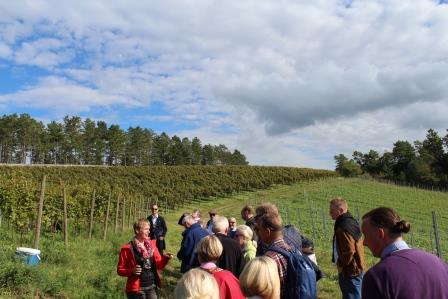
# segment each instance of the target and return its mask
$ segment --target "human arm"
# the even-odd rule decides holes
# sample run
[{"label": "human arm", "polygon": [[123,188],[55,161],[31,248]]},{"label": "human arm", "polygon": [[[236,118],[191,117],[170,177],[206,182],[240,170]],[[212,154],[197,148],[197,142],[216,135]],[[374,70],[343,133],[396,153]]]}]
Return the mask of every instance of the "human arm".
[{"label": "human arm", "polygon": [[351,234],[346,231],[340,229],[335,232],[336,236],[336,241],[338,252],[338,257],[337,264],[338,268],[342,268],[343,269],[353,264],[354,260],[354,256],[356,251],[356,241]]},{"label": "human arm", "polygon": [[131,249],[129,247],[123,246],[121,249],[119,256],[117,267],[117,274],[121,276],[129,277],[133,275],[140,275],[141,273],[141,267],[135,263],[135,259]]}]

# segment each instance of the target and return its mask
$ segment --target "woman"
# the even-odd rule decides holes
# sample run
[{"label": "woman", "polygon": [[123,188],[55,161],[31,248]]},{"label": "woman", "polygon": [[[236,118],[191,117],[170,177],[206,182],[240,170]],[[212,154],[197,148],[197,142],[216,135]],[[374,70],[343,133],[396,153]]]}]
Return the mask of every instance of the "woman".
[{"label": "woman", "polygon": [[274,299],[280,299],[280,281],[276,264],[274,260],[266,255],[252,259],[246,266],[240,276],[240,284],[243,294],[249,298]]},{"label": "woman", "polygon": [[222,269],[216,266],[216,264],[223,251],[223,247],[219,239],[214,234],[203,238],[199,243],[196,250],[200,264],[201,263],[199,268],[212,274],[218,283],[220,296],[221,299],[245,299],[245,298],[241,291],[238,280],[230,271]]},{"label": "woman", "polygon": [[253,232],[249,226],[245,225],[239,225],[236,230],[235,237],[235,238],[239,243],[241,248],[243,252],[244,258],[246,262],[250,261],[251,259],[255,258],[256,254],[256,242],[252,241],[253,236]]},{"label": "woman", "polygon": [[207,272],[200,269],[195,268],[190,270],[184,274],[178,282],[175,289],[174,294],[174,299],[220,299],[219,294],[219,289],[216,281],[212,275]]},{"label": "woman", "polygon": [[117,266],[117,271],[118,275],[128,277],[125,290],[128,298],[136,299],[139,298],[145,299],[149,298],[154,299],[158,298],[158,293],[157,288],[161,288],[161,281],[157,270],[163,269],[173,256],[171,253],[166,253],[161,257],[156,245],[156,240],[149,239],[149,223],[147,219],[140,219],[134,223],[133,228],[136,236],[128,243],[122,246],[121,249]]}]

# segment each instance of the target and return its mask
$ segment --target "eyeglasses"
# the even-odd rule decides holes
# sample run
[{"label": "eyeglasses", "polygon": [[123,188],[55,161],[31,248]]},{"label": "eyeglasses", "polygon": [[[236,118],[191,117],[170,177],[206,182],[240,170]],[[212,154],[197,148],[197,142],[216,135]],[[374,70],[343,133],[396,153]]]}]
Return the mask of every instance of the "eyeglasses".
[{"label": "eyeglasses", "polygon": [[153,208],[150,210],[155,211],[159,210],[157,209],[159,208]]},{"label": "eyeglasses", "polygon": [[229,220],[229,224],[235,224],[237,222],[230,222]]},{"label": "eyeglasses", "polygon": [[208,214],[211,216],[215,216],[217,214]]}]

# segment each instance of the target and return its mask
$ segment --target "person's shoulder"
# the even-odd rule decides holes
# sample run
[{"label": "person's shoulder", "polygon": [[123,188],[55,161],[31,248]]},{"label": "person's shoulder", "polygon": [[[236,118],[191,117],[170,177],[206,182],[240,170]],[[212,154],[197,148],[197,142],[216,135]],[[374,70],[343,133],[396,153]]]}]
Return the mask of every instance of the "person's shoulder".
[{"label": "person's shoulder", "polygon": [[131,245],[128,241],[128,243],[122,245],[121,248],[122,249],[131,249]]}]

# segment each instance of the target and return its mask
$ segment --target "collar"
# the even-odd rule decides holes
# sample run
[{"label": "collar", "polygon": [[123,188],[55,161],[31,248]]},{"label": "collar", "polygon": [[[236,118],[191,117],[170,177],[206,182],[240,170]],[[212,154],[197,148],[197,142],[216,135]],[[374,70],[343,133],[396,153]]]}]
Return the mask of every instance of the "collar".
[{"label": "collar", "polygon": [[403,240],[396,240],[396,241],[390,244],[386,247],[383,250],[381,254],[381,258],[383,258],[389,255],[393,252],[405,249],[409,249],[410,248],[407,243]]},{"label": "collar", "polygon": [[211,262],[205,262],[207,263],[202,263],[200,266],[200,268],[207,270],[216,268],[217,267],[215,263]]}]

